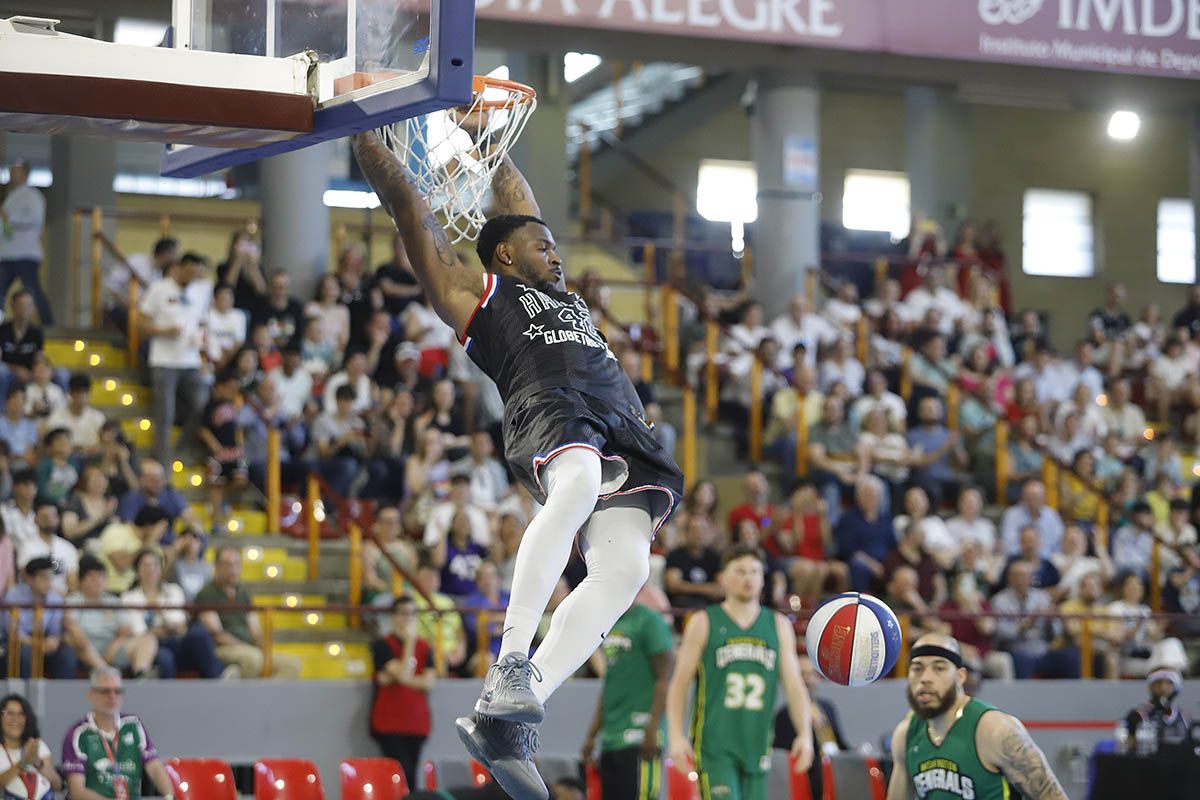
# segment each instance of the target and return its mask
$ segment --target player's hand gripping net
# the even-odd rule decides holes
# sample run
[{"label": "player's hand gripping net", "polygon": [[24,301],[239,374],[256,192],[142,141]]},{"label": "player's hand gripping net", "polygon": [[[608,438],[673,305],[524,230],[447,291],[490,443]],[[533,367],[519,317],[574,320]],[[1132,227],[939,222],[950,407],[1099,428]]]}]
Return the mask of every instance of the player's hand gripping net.
[{"label": "player's hand gripping net", "polygon": [[476,238],[486,219],[485,212],[493,175],[510,148],[520,135],[536,106],[536,94],[532,88],[512,81],[476,76],[472,101],[468,105],[407,119],[381,130],[383,141],[406,167],[431,208],[445,218],[444,226],[452,243]]}]

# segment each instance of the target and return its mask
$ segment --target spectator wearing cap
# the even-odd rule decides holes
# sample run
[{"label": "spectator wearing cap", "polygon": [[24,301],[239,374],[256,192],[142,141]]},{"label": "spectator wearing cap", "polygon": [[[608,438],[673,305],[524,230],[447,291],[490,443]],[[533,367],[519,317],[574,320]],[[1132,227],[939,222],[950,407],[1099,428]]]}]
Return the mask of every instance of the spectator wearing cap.
[{"label": "spectator wearing cap", "polygon": [[414,399],[428,396],[431,389],[431,382],[419,373],[421,350],[412,342],[393,337],[392,359],[381,358],[372,379],[383,389],[390,389],[397,392],[406,390],[414,394]]},{"label": "spectator wearing cap", "polygon": [[60,513],[58,504],[45,498],[38,498],[35,504],[34,521],[38,532],[36,536],[18,545],[17,552],[17,564],[22,568],[35,558],[45,557],[51,559],[55,567],[54,588],[62,596],[77,588],[78,572],[78,552],[72,544],[60,535]]},{"label": "spectator wearing cap", "polygon": [[174,540],[173,532],[177,522],[181,520],[190,529],[203,536],[204,532],[200,519],[180,494],[167,484],[166,472],[162,463],[151,459],[144,459],[141,464],[139,472],[138,487],[129,491],[122,497],[118,506],[118,517],[127,522],[133,522],[142,508],[149,506],[159,507],[165,512],[168,522],[162,541],[164,545],[171,544]]},{"label": "spectator wearing cap", "polygon": [[125,670],[138,677],[144,677],[154,663],[158,648],[157,640],[144,632],[140,635],[134,634],[129,615],[120,610],[121,602],[117,596],[106,591],[107,575],[105,565],[93,555],[86,554],[80,559],[79,575],[79,590],[65,597],[68,605],[90,607],[66,610],[64,625],[67,641],[75,650],[83,667],[89,670],[108,665]]},{"label": "spectator wearing cap", "polygon": [[64,429],[70,432],[73,451],[76,455],[91,456],[99,452],[100,432],[106,420],[105,415],[90,405],[91,378],[83,373],[75,373],[69,378],[66,407],[52,413],[45,422],[45,430]]},{"label": "spectator wearing cap", "polygon": [[12,495],[10,500],[0,505],[0,519],[8,538],[11,538],[18,553],[23,545],[37,537],[38,531],[35,519],[35,503],[37,496],[37,480],[33,470],[28,468],[23,468],[12,471]]},{"label": "spectator wearing cap", "polygon": [[1128,571],[1141,576],[1148,576],[1155,535],[1155,519],[1151,506],[1143,500],[1139,499],[1131,506],[1128,522],[1117,530],[1112,542],[1113,564],[1118,571]]},{"label": "spectator wearing cap", "polygon": [[1022,483],[1019,501],[1003,513],[1000,526],[1001,546],[1006,555],[1017,555],[1020,551],[1020,532],[1026,527],[1031,526],[1037,529],[1040,537],[1040,557],[1047,558],[1059,550],[1063,539],[1064,525],[1058,512],[1046,505],[1045,486],[1041,479],[1031,478]]},{"label": "spectator wearing cap", "polygon": [[6,395],[4,413],[0,417],[0,439],[8,444],[10,454],[14,459],[27,462],[32,458],[39,439],[36,423],[25,415],[25,406],[26,392],[22,386],[10,386]]},{"label": "spectator wearing cap", "polygon": [[1124,719],[1131,741],[1135,737],[1138,726],[1146,724],[1158,733],[1161,743],[1178,743],[1186,741],[1191,732],[1192,722],[1179,700],[1183,685],[1182,675],[1178,669],[1168,666],[1152,667],[1146,678],[1146,685],[1149,692],[1149,701],[1131,709]]},{"label": "spectator wearing cap", "polygon": [[72,458],[72,444],[69,430],[57,428],[47,432],[43,438],[44,455],[35,468],[39,496],[60,503],[64,502],[79,480],[79,473]]},{"label": "spectator wearing cap", "polygon": [[165,276],[151,285],[139,305],[139,320],[143,335],[149,339],[148,361],[153,379],[153,419],[155,435],[154,454],[162,462],[170,457],[171,429],[178,418],[185,424],[178,441],[181,446],[191,446],[200,412],[207,400],[208,387],[200,372],[202,356],[203,329],[212,295],[212,284],[202,277],[207,267],[204,257],[189,252],[170,267]]},{"label": "spectator wearing cap", "polygon": [[104,528],[94,550],[108,570],[109,590],[120,594],[130,589],[136,578],[134,563],[138,554],[146,549],[162,554],[162,542],[168,530],[168,518],[163,508],[155,506],[148,506],[141,508],[132,523],[115,522]]},{"label": "spectator wearing cap", "polygon": [[[251,678],[261,675],[263,668],[263,634],[257,612],[236,609],[202,611],[198,618],[216,643],[216,655],[224,663],[237,666],[242,677]],[[241,585],[242,564],[240,549],[225,545],[216,552],[213,580],[198,593],[195,602],[200,605],[250,607],[251,597]],[[276,651],[272,654],[273,677],[283,679],[296,679],[300,676],[301,662],[296,656]]]},{"label": "spectator wearing cap", "polygon": [[[70,646],[64,643],[64,610],[52,606],[63,604],[64,595],[55,589],[56,562],[48,557],[37,557],[28,561],[22,569],[24,582],[11,588],[3,598],[9,605],[45,605],[41,617],[42,650],[44,655],[44,674],[51,678],[70,679],[75,677],[78,661],[76,654]],[[19,611],[18,634],[20,653],[21,677],[28,678],[31,674],[34,627],[34,612],[32,608],[24,608]],[[9,626],[1,626],[0,638],[7,640]]]},{"label": "spectator wearing cap", "polygon": [[349,497],[363,467],[361,462],[366,454],[366,433],[364,420],[354,412],[355,392],[352,387],[343,383],[334,394],[334,404],[314,422],[312,434],[313,442],[316,449],[318,470],[336,493]]}]

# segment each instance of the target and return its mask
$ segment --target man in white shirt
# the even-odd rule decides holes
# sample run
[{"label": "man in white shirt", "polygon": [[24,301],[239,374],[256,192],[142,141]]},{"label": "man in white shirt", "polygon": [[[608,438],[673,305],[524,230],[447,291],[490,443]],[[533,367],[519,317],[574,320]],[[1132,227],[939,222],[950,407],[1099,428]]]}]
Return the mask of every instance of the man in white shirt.
[{"label": "man in white shirt", "polygon": [[858,430],[862,421],[876,406],[881,406],[886,412],[893,429],[903,431],[906,426],[907,410],[906,405],[900,396],[888,390],[887,379],[881,370],[872,370],[867,375],[866,386],[867,392],[852,403],[849,413],[849,420],[853,429]]},{"label": "man in white shirt", "polygon": [[452,464],[452,473],[464,475],[469,478],[469,494],[471,502],[490,513],[507,497],[511,490],[506,470],[499,460],[494,456],[495,446],[490,434],[485,431],[477,431],[471,436],[470,455]]},{"label": "man in white shirt", "polygon": [[989,519],[982,516],[983,504],[983,496],[978,488],[968,487],[961,492],[958,501],[958,514],[946,521],[946,525],[958,546],[962,547],[966,542],[975,542],[986,556],[993,554],[996,549],[996,525]]},{"label": "man in white shirt", "polygon": [[126,330],[128,317],[129,287],[131,281],[135,281],[139,288],[139,296],[144,295],[149,286],[162,277],[166,271],[179,257],[179,244],[175,238],[163,237],[156,242],[151,254],[135,253],[128,257],[125,264],[113,264],[106,270],[103,280],[107,313],[120,330]]},{"label": "man in white shirt", "polygon": [[214,289],[214,299],[206,319],[206,338],[208,358],[214,366],[214,371],[219,372],[227,366],[246,341],[247,333],[247,316],[245,311],[234,307],[234,291],[232,287],[223,285]]},{"label": "man in white shirt", "polygon": [[65,407],[51,414],[45,423],[45,430],[49,431],[59,428],[68,430],[76,453],[88,456],[96,454],[99,447],[99,434],[107,418],[102,412],[90,406],[91,377],[83,373],[76,373],[69,378],[67,403]]},{"label": "man in white shirt", "polygon": [[[143,335],[150,339],[149,360],[153,381],[153,411],[155,430],[155,457],[166,464],[172,461],[170,431],[177,418],[183,420],[184,426],[179,442],[182,447],[194,443],[202,411],[208,399],[208,387],[201,375],[201,352],[204,342],[204,325],[212,295],[212,284],[201,277],[207,268],[203,257],[189,252],[172,266],[165,277],[151,285],[139,307]],[[183,407],[177,416],[177,399]]]},{"label": "man in white shirt", "polygon": [[8,192],[0,209],[0,301],[6,298],[14,280],[20,280],[22,286],[33,295],[43,328],[53,325],[53,316],[49,302],[40,284],[39,268],[43,257],[41,235],[45,220],[45,199],[38,190],[28,185],[29,167],[26,161],[17,160],[11,165]]},{"label": "man in white shirt", "polygon": [[964,305],[955,292],[945,286],[945,273],[943,267],[934,265],[927,268],[925,285],[910,291],[903,301],[907,311],[906,315],[911,319],[923,320],[929,308],[936,308],[940,313],[939,332],[949,336],[953,331],[955,322],[965,314]]},{"label": "man in white shirt", "polygon": [[492,547],[491,530],[487,514],[471,501],[471,480],[469,476],[461,473],[452,476],[448,498],[433,507],[424,531],[423,544],[431,549],[437,545],[448,535],[451,524],[456,514],[460,512],[465,514],[470,524],[472,541],[484,547]]},{"label": "man in white shirt", "polygon": [[1104,421],[1108,431],[1116,434],[1121,442],[1119,453],[1122,458],[1127,458],[1145,443],[1146,418],[1142,409],[1131,401],[1131,389],[1128,379],[1121,378],[1111,382],[1106,405],[1103,410]]},{"label": "man in white shirt", "polygon": [[789,310],[778,317],[771,323],[770,331],[779,344],[781,350],[776,367],[782,371],[794,368],[794,350],[797,344],[805,344],[805,366],[815,369],[819,347],[828,346],[838,339],[839,331],[831,323],[821,316],[811,313],[809,299],[804,294],[795,294],[789,305]]},{"label": "man in white shirt", "polygon": [[53,589],[64,596],[77,588],[78,570],[78,552],[74,545],[59,535],[60,516],[57,504],[49,500],[37,500],[34,520],[38,531],[37,535],[21,544],[17,551],[17,568],[22,569],[32,560],[39,557],[51,558],[55,566],[55,574],[52,580]]},{"label": "man in white shirt", "polygon": [[1098,369],[1093,365],[1094,349],[1090,341],[1084,340],[1077,343],[1074,360],[1062,364],[1061,372],[1067,385],[1071,387],[1081,383],[1085,384],[1090,391],[1093,400],[1103,392],[1104,378]]},{"label": "man in white shirt", "polygon": [[282,365],[269,373],[275,384],[280,402],[280,409],[289,421],[295,421],[303,416],[306,404],[313,400],[313,383],[311,375],[302,365],[302,353],[297,345],[289,344],[282,349]]}]

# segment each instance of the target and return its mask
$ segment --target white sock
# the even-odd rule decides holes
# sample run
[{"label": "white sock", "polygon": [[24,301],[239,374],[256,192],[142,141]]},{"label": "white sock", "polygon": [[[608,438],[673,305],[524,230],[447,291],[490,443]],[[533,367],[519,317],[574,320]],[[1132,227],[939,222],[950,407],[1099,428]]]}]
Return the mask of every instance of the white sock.
[{"label": "white sock", "polygon": [[531,660],[542,676],[540,681],[535,676],[532,689],[542,703],[591,656],[620,617],[632,604],[649,575],[649,548],[653,533],[653,524],[648,507],[639,495],[633,495],[627,501],[631,505],[603,508],[593,513],[583,537],[587,576],[555,610],[547,636]]},{"label": "white sock", "polygon": [[577,532],[583,527],[594,509],[600,488],[602,472],[600,458],[593,450],[579,447],[563,451],[542,468],[540,475],[547,492],[547,502],[527,527],[518,549],[509,604],[506,611],[500,658],[512,652],[527,654],[552,593],[567,564]]}]

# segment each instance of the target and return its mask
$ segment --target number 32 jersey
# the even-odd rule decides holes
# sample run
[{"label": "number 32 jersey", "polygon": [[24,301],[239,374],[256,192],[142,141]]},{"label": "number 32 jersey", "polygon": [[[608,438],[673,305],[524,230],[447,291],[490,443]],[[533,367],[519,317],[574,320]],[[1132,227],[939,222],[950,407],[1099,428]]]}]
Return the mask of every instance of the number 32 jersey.
[{"label": "number 32 jersey", "polygon": [[774,611],[762,607],[756,621],[744,630],[717,604],[706,609],[709,625],[708,639],[700,664],[691,732],[698,768],[703,770],[705,760],[735,765],[743,773],[765,772],[770,769],[772,737],[779,664],[779,645]]}]

